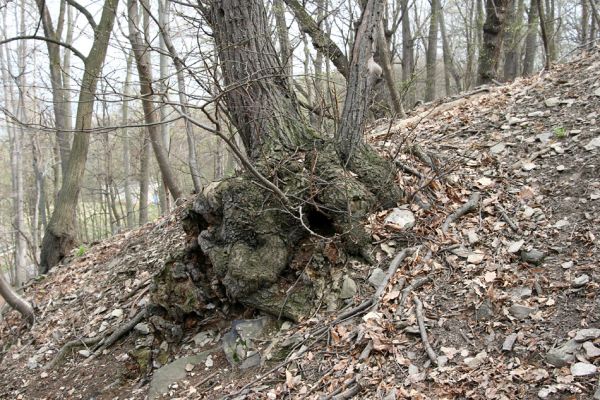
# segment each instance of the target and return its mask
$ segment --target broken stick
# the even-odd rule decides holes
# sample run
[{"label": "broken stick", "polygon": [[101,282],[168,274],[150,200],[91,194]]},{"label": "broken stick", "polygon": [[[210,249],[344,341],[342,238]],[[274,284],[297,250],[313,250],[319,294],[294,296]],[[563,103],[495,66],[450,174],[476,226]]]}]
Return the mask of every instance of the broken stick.
[{"label": "broken stick", "polygon": [[421,337],[424,347],[429,358],[434,365],[438,365],[438,359],[436,354],[429,342],[427,332],[425,325],[423,313],[423,305],[418,296],[414,296],[415,309],[415,313],[418,324]]},{"label": "broken stick", "polygon": [[480,197],[480,192],[473,192],[470,197],[468,201],[461,207],[453,213],[449,215],[445,222],[443,223],[442,228],[442,233],[447,233],[448,230],[451,224],[457,220],[464,215],[476,209],[479,203]]}]

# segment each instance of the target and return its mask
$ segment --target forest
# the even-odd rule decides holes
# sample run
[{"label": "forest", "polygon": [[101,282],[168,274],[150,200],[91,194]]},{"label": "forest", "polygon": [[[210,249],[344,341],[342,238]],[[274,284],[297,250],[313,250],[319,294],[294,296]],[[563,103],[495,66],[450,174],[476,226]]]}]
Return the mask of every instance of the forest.
[{"label": "forest", "polygon": [[[597,246],[598,142],[595,105],[600,97],[598,45],[600,18],[597,0],[155,0],[0,0],[0,169],[0,275],[0,333],[0,364],[24,345],[16,331],[29,332],[31,346],[43,345],[47,353],[29,358],[23,371],[45,375],[76,370],[64,358],[102,359],[127,334],[147,337],[117,361],[135,371],[118,380],[122,390],[93,388],[101,396],[146,395],[135,391],[150,381],[150,398],[166,393],[182,395],[181,387],[168,386],[203,364],[208,372],[214,361],[244,370],[259,365],[262,373],[253,378],[216,372],[188,387],[190,398],[213,398],[207,391],[220,389],[217,398],[400,398],[507,398],[493,385],[483,388],[482,377],[461,378],[443,367],[460,353],[469,369],[495,368],[498,386],[504,369],[518,378],[518,398],[549,398],[556,393],[592,393],[599,358],[597,318],[582,316],[593,311],[598,275],[593,270]],[[527,320],[540,343],[547,364],[570,368],[568,378],[539,366],[536,356],[516,361],[485,367],[493,345],[478,343],[506,323],[501,314],[511,322]],[[446,343],[434,326],[459,313],[448,304],[433,305],[458,292],[475,319]],[[394,349],[393,333],[418,336],[426,362]],[[579,296],[565,315],[543,310],[556,304],[550,292],[562,286],[551,279],[568,282],[561,296]],[[498,351],[509,353],[528,338],[525,327],[507,333]],[[183,375],[161,388],[156,376],[185,357]],[[264,349],[258,336],[248,338],[237,325],[246,323],[252,331],[277,330],[280,334]],[[17,373],[1,395],[37,398],[40,393],[16,390]],[[312,376],[314,347],[332,369]],[[401,388],[378,374],[392,364],[404,382]],[[347,358],[327,358],[330,350],[352,342]],[[539,324],[550,318],[554,335],[544,336]],[[555,274],[537,271],[555,257]],[[566,322],[574,339],[560,347]],[[94,395],[74,387],[67,399]],[[262,388],[258,384],[273,374],[276,384]],[[200,351],[192,354],[184,344],[192,339]],[[457,339],[475,348],[463,355]],[[285,319],[302,339],[282,328]],[[434,278],[439,272],[449,280],[443,286]],[[462,381],[464,387],[453,392],[450,383]],[[51,328],[63,333],[47,340]],[[205,344],[224,348],[218,355]]]}]

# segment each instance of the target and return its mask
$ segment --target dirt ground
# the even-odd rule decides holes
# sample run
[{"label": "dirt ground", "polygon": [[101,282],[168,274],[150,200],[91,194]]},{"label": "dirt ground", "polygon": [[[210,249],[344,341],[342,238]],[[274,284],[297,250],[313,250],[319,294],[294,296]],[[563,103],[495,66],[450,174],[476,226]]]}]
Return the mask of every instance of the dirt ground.
[{"label": "dirt ground", "polygon": [[[337,312],[320,311],[312,318],[275,333],[261,344],[266,349],[273,342],[289,344],[287,357],[245,371],[230,367],[222,353],[217,351],[211,364],[193,368],[163,398],[294,399],[350,398],[365,399],[599,399],[600,334],[581,339],[583,329],[600,328],[599,268],[600,206],[600,56],[597,50],[583,54],[543,74],[424,106],[402,121],[380,121],[368,131],[369,141],[404,166],[398,177],[408,194],[404,208],[413,212],[417,221],[411,229],[384,222],[392,210],[371,215],[368,226],[373,235],[375,266],[353,261],[348,266],[348,275],[359,287],[347,305],[349,309],[372,297],[375,289],[367,280],[376,266],[387,272],[392,258],[407,246],[414,250],[395,271],[376,305],[340,321]],[[133,331],[91,361],[81,347],[70,351],[56,368],[44,369],[66,342],[75,338],[90,338],[128,321],[145,305],[151,276],[169,255],[183,247],[184,235],[180,222],[185,205],[166,218],[95,245],[83,257],[74,257],[25,292],[35,303],[39,318],[30,331],[15,312],[8,313],[0,324],[0,399],[144,399],[152,376],[140,371],[131,355],[145,338]],[[173,358],[204,350],[191,339],[197,332],[208,329],[200,323],[190,323],[180,344],[170,349]],[[573,338],[577,348],[559,362],[550,355]],[[204,346],[215,346],[219,337],[230,328],[229,321],[210,321],[216,340]],[[470,199],[477,200],[468,212],[443,226]]]}]

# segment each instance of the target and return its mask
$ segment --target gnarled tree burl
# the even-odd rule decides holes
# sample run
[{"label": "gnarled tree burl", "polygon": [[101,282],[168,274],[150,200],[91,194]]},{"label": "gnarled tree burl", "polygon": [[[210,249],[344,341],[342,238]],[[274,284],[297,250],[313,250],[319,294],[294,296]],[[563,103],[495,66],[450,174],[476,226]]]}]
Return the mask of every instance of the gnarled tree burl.
[{"label": "gnarled tree burl", "polygon": [[[308,257],[306,253],[311,232],[330,237],[341,253],[359,253],[370,242],[360,223],[366,214],[379,207],[390,207],[403,195],[395,182],[396,173],[392,163],[376,154],[363,140],[362,133],[370,90],[378,72],[372,61],[382,9],[381,1],[370,0],[366,6],[356,33],[356,39],[350,62],[347,93],[339,130],[333,135],[314,131],[299,108],[271,38],[272,34],[262,0],[221,0],[200,2],[201,12],[213,30],[225,87],[224,97],[228,113],[243,142],[248,158],[260,173],[279,188],[285,199],[268,188],[253,174],[247,173],[223,181],[196,199],[191,214],[200,249],[211,273],[222,285],[228,298],[273,314],[298,319],[312,310],[320,292],[326,288],[325,271],[302,272]],[[314,240],[311,245],[313,253],[324,250]],[[180,268],[173,264],[173,271]]]}]

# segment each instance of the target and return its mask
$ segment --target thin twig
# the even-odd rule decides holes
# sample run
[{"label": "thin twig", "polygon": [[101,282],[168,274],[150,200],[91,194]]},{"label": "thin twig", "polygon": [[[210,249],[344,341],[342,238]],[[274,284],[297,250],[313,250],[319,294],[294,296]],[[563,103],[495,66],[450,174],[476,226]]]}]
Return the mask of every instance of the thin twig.
[{"label": "thin twig", "polygon": [[424,346],[428,356],[432,363],[436,365],[438,364],[438,359],[436,354],[429,342],[427,332],[424,321],[423,312],[423,305],[418,296],[414,296],[415,309],[415,313],[418,324],[421,337]]}]

